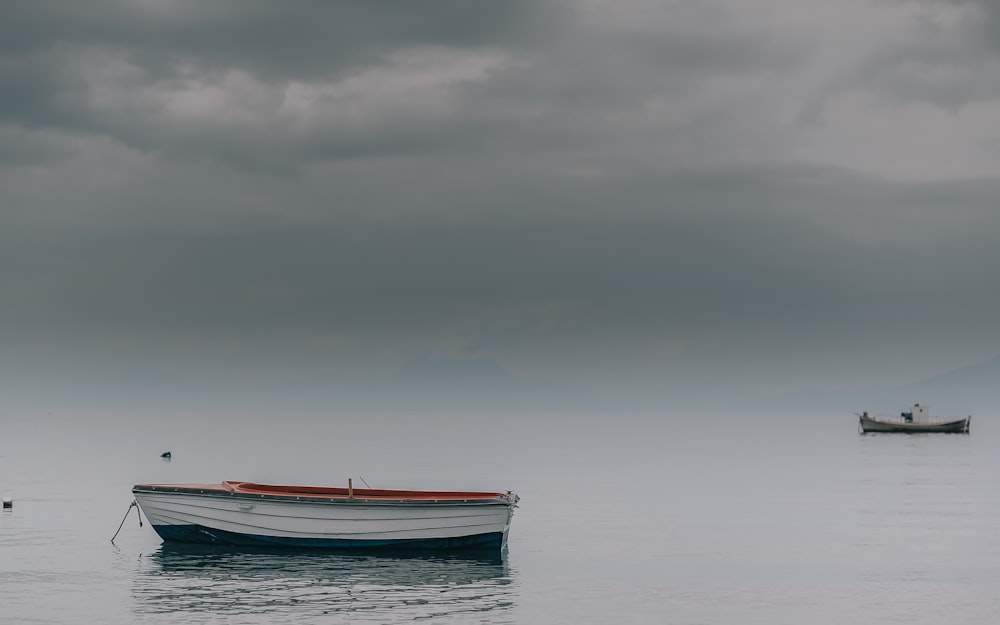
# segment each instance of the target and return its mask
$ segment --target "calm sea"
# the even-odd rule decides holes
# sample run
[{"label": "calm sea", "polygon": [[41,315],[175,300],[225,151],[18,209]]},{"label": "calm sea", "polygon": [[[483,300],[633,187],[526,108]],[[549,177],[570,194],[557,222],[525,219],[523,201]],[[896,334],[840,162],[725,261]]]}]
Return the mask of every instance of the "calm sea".
[{"label": "calm sea", "polygon": [[[483,414],[327,415],[289,413],[263,418],[216,415],[0,415],[0,495],[13,498],[13,508],[0,512],[0,621],[12,623],[437,623],[664,623],[689,624],[996,623],[1000,615],[1000,418],[976,414],[970,435],[858,435],[852,414],[777,416],[668,414],[622,415]],[[215,482],[227,479],[326,485],[346,484],[348,476],[385,488],[516,490],[521,496],[506,555],[494,558],[433,555],[402,557],[173,547],[162,543],[148,525],[140,527],[133,510],[113,545],[110,540],[132,501],[130,486],[139,482]]]}]

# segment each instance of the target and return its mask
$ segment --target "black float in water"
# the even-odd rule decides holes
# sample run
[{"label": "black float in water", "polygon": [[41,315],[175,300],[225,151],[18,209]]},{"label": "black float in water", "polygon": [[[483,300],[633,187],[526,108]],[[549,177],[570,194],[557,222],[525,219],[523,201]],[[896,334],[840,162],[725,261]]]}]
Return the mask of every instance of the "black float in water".
[{"label": "black float in water", "polygon": [[167,451],[161,454],[161,458],[166,459],[171,459],[172,455],[170,451]]}]

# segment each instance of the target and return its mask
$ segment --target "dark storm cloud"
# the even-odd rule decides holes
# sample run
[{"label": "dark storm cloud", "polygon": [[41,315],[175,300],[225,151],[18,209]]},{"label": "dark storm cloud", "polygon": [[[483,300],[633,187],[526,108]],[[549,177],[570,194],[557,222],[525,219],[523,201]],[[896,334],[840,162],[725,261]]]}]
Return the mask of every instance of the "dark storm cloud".
[{"label": "dark storm cloud", "polygon": [[388,49],[426,44],[462,47],[508,43],[529,32],[546,15],[534,2],[473,3],[456,0],[437,0],[431,3],[375,3],[358,0],[327,2],[318,0],[290,3],[275,3],[264,0],[248,0],[237,3],[188,0],[137,2],[125,0],[96,0],[84,4],[25,0],[5,2],[3,23],[0,27],[0,52],[13,56],[55,50],[69,54],[90,47],[125,50],[131,61],[158,74],[173,75],[179,62],[194,61],[206,71],[245,69],[266,79],[284,80],[336,76],[349,67],[375,62]]},{"label": "dark storm cloud", "polygon": [[353,3],[283,4],[249,1],[233,12],[220,4],[175,2],[139,4],[108,1],[59,11],[42,3],[17,3],[10,8],[0,34],[4,43],[0,77],[11,96],[0,103],[0,119],[16,126],[107,136],[143,151],[215,159],[259,172],[289,172],[301,163],[444,150],[490,149],[506,143],[517,149],[584,144],[623,132],[607,123],[674,94],[680,98],[697,91],[707,77],[742,76],[793,64],[798,50],[751,31],[697,29],[700,20],[726,18],[719,10],[680,8],[653,11],[644,22],[575,7],[572,3],[488,3],[440,2],[429,5]]},{"label": "dark storm cloud", "polygon": [[[439,117],[412,113],[406,102],[386,102],[388,98],[407,98],[406,91],[372,94],[381,97],[383,110],[371,119],[362,111],[329,117],[321,112],[351,105],[328,90],[310,94],[320,114],[303,120],[301,111],[283,114],[278,110],[297,86],[348,84],[353,75],[397,58],[400,75],[414,69],[405,59],[421,46],[468,52],[490,47],[516,45],[548,20],[546,8],[530,2],[478,3],[444,1],[431,4],[347,2],[270,3],[132,2],[105,0],[84,5],[40,2],[17,2],[6,5],[0,29],[0,79],[6,95],[0,103],[0,122],[28,128],[55,128],[70,132],[106,135],[143,150],[206,155],[254,167],[261,161],[277,169],[282,161],[378,153],[385,136],[396,136],[400,151],[406,152],[414,141],[424,150],[434,146],[426,137],[441,131]],[[223,90],[229,94],[223,109],[177,110],[177,97],[197,97],[199,88],[211,98]],[[453,137],[465,127],[460,119]],[[433,66],[432,58],[417,71]]]}]

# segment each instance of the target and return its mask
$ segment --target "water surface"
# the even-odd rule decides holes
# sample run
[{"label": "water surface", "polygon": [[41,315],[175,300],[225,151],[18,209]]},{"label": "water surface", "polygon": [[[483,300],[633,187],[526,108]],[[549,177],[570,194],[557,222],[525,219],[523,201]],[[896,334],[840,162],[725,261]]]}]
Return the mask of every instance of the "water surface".
[{"label": "water surface", "polygon": [[[20,623],[317,623],[344,622],[541,623],[993,623],[1000,612],[1000,505],[996,483],[1000,432],[989,415],[975,416],[971,435],[858,435],[852,415],[570,415],[486,414],[471,415],[286,415],[272,419],[211,415],[54,416],[43,419],[4,415],[0,453],[0,495],[14,497],[14,508],[0,513],[0,601],[5,617]],[[167,546],[131,512],[113,546],[109,541],[129,507],[132,483],[239,480],[335,485],[362,477],[374,487],[515,490],[521,495],[506,554],[363,555]]]}]

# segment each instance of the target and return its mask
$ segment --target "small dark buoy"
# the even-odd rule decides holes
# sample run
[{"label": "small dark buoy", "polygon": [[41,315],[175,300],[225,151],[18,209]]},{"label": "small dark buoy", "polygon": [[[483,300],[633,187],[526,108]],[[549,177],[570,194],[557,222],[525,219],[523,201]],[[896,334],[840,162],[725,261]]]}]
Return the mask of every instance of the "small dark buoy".
[{"label": "small dark buoy", "polygon": [[12,498],[10,497],[4,497],[2,501],[2,507],[5,509],[12,509]]},{"label": "small dark buoy", "polygon": [[161,458],[166,459],[170,459],[172,456],[171,452],[169,451],[167,451],[161,454]]}]

